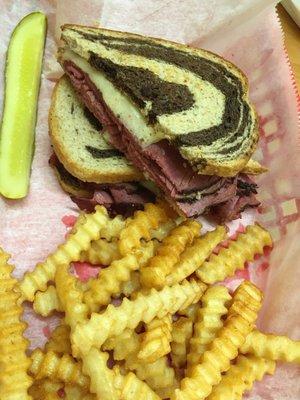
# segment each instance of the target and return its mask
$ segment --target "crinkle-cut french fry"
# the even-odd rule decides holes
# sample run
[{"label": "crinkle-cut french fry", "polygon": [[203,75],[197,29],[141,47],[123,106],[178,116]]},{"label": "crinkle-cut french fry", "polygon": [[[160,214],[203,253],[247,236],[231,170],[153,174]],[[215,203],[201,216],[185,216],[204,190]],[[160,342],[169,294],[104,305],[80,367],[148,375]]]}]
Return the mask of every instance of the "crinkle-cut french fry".
[{"label": "crinkle-cut french fry", "polygon": [[48,341],[45,345],[45,352],[52,351],[60,355],[67,354],[71,354],[70,330],[70,327],[64,323],[62,323],[56,327],[52,332],[50,337]]},{"label": "crinkle-cut french fry", "polygon": [[146,331],[143,335],[143,339],[141,343],[140,350],[138,354],[139,359],[145,362],[151,363],[162,357],[167,354],[171,352],[170,342],[172,337],[171,333],[172,329],[172,318],[170,314],[169,314],[162,318],[154,318],[146,327]]},{"label": "crinkle-cut french fry", "polygon": [[83,375],[82,370],[82,364],[74,359],[68,354],[64,354],[62,357],[51,351],[44,353],[39,349],[35,349],[31,355],[31,360],[32,362],[29,371],[33,377],[37,379],[50,378],[48,379],[59,381],[70,384],[77,384],[83,387],[89,387],[89,379]]},{"label": "crinkle-cut french fry", "polygon": [[[206,398],[211,392],[213,386],[218,384],[221,380],[222,372],[226,372],[230,367],[230,361],[237,357],[239,349],[245,341],[246,337],[251,331],[261,304],[262,294],[258,289],[254,290],[255,287],[252,283],[254,296],[248,299],[250,304],[241,302],[240,295],[245,285],[243,282],[233,296],[233,301],[228,313],[227,318],[223,327],[219,332],[217,336],[211,344],[208,350],[203,353],[201,363],[192,368],[188,376],[182,380],[180,389],[176,389],[174,395],[172,395],[171,400],[201,400]],[[235,294],[240,298],[236,301],[241,303],[242,307],[238,308],[234,308],[235,298]],[[260,303],[256,300],[260,294]],[[247,308],[250,312],[244,312]]]},{"label": "crinkle-cut french fry", "polygon": [[124,256],[130,253],[141,246],[141,239],[150,240],[152,235],[150,233],[151,229],[157,229],[160,223],[166,222],[168,218],[167,212],[165,210],[162,206],[150,203],[145,205],[145,210],[135,212],[134,217],[126,222],[126,227],[120,232],[119,249],[120,253]]},{"label": "crinkle-cut french fry", "polygon": [[101,233],[100,238],[105,239],[108,241],[111,241],[115,239],[119,239],[121,231],[124,229],[126,225],[126,221],[121,215],[117,215],[117,216],[110,220],[109,224],[106,225],[101,231]]},{"label": "crinkle-cut french fry", "polygon": [[162,243],[157,249],[155,257],[153,257],[145,267],[141,269],[141,284],[146,287],[162,288],[165,284],[166,276],[171,273],[173,268],[180,258],[181,254],[187,246],[193,242],[194,238],[199,236],[200,234],[201,225],[197,222],[193,220],[187,220],[182,222],[179,226],[172,229],[169,235],[163,239]]},{"label": "crinkle-cut french fry", "polygon": [[114,359],[117,361],[125,360],[130,363],[127,366],[128,369],[133,370],[132,363],[129,361],[132,361],[131,355],[134,355],[136,361],[136,355],[140,346],[141,336],[137,334],[134,330],[129,329],[125,329],[120,335],[111,337],[106,340],[101,348],[105,351],[109,351],[113,350],[114,354]]},{"label": "crinkle-cut french fry", "polygon": [[245,262],[253,260],[256,254],[263,254],[263,247],[272,245],[272,239],[268,231],[267,231],[259,225],[255,224],[247,227],[245,233],[241,233],[236,240],[229,241],[228,248],[222,248],[218,255],[214,254],[211,255],[208,261],[204,262],[196,271],[197,276],[204,282],[210,284],[223,280],[228,277],[233,276],[236,271],[244,268]]},{"label": "crinkle-cut french fry", "polygon": [[120,391],[120,399],[129,400],[143,399],[144,400],[161,400],[159,396],[144,382],[137,377],[133,372],[129,372],[124,378],[119,373],[119,379],[117,380],[118,384],[118,387]]},{"label": "crinkle-cut french fry", "polygon": [[86,251],[82,252],[80,256],[80,262],[88,262],[93,265],[110,265],[114,261],[121,257],[118,250],[118,246],[117,241],[109,242],[104,239],[100,239],[92,242],[90,248]]},{"label": "crinkle-cut french fry", "polygon": [[177,368],[181,368],[185,367],[188,347],[193,331],[193,323],[192,319],[184,317],[180,317],[177,321],[173,323],[172,331],[172,335],[171,350],[172,348],[171,356],[173,365]]},{"label": "crinkle-cut french fry", "polygon": [[[261,291],[254,284],[249,281],[243,281],[235,291],[233,295],[233,300],[231,305],[228,311],[228,317],[236,314],[243,315],[244,319],[250,322],[255,320],[257,315],[257,310],[259,310],[261,306],[263,295]],[[248,307],[244,307],[245,304]]]},{"label": "crinkle-cut french fry", "polygon": [[173,285],[176,283],[180,282],[189,276],[197,270],[204,262],[210,255],[214,249],[226,236],[226,228],[223,226],[218,226],[214,231],[208,232],[199,238],[195,239],[191,245],[187,247],[181,255],[180,259],[174,267],[173,271],[166,277],[166,285]]},{"label": "crinkle-cut french fry", "polygon": [[252,328],[250,324],[246,321],[239,314],[230,318],[226,325],[221,330],[218,337],[213,341],[210,349],[203,354],[202,363],[195,366],[188,377],[184,378],[181,382],[181,388],[176,390],[171,399],[174,400],[201,400],[206,398],[211,393],[212,387],[220,382],[221,378],[221,373],[228,370],[230,366],[230,361],[234,359],[238,354],[238,349],[244,341],[246,336]]},{"label": "crinkle-cut french fry", "polygon": [[82,358],[83,364],[83,372],[90,377],[90,392],[97,394],[97,399],[106,400],[119,400],[119,391],[116,389],[115,384],[116,375],[115,372],[107,367],[107,363],[109,355],[93,347],[92,347],[86,355]]},{"label": "crinkle-cut french fry", "polygon": [[227,314],[227,308],[231,299],[231,297],[227,288],[223,286],[216,286],[208,289],[201,298],[202,307],[198,309],[198,311],[195,322],[193,336],[190,341],[190,346],[189,353],[187,357],[187,367],[189,371],[194,366],[200,363],[201,358],[203,354],[208,348],[217,335],[218,331],[222,328],[223,324],[222,317]]},{"label": "crinkle-cut french fry", "polygon": [[61,303],[65,312],[65,323],[70,326],[72,332],[78,322],[83,322],[87,319],[88,309],[87,305],[83,303],[83,294],[82,290],[78,288],[77,283],[77,279],[72,275],[68,271],[69,268],[66,264],[58,266],[56,271],[55,278],[56,287],[58,296]]},{"label": "crinkle-cut french fry", "polygon": [[58,298],[55,286],[51,285],[45,290],[47,291],[43,292],[38,291],[35,296],[33,304],[33,308],[36,313],[44,317],[46,317],[53,313],[53,312],[58,311],[60,312],[63,311],[62,306]]},{"label": "crinkle-cut french fry", "polygon": [[126,296],[126,297],[130,297],[133,293],[139,291],[141,287],[140,280],[140,276],[139,271],[135,271],[130,274],[130,279],[126,282],[122,283],[120,290],[120,294],[122,294]]},{"label": "crinkle-cut french fry", "polygon": [[142,362],[136,365],[135,369],[134,367],[135,372],[139,379],[143,380],[155,391],[164,388],[169,387],[173,387],[176,383],[175,373],[173,368],[168,365],[168,360],[166,356],[164,356],[152,363],[144,363]]},{"label": "crinkle-cut french fry", "polygon": [[300,340],[296,341],[289,338],[285,336],[279,336],[271,334],[265,334],[255,329],[248,335],[245,342],[241,348],[240,351],[245,354],[247,353],[254,354],[255,356],[277,361],[290,362],[300,363]]},{"label": "crinkle-cut french fry", "polygon": [[90,310],[95,312],[95,311],[99,310],[100,306],[109,304],[113,295],[119,293],[121,288],[121,284],[129,280],[131,272],[139,269],[139,264],[138,257],[134,254],[128,254],[127,256],[115,261],[108,267],[102,270],[97,278],[91,280],[89,289],[84,294],[84,301]]},{"label": "crinkle-cut french fry", "polygon": [[61,244],[53,254],[49,255],[43,263],[39,263],[32,272],[26,272],[20,285],[24,300],[34,301],[34,293],[38,290],[45,291],[50,280],[54,280],[55,274],[57,267],[63,264],[69,265],[73,261],[78,261],[82,251],[86,251],[90,245],[91,241],[99,239],[103,227],[109,225],[109,218],[106,209],[101,206],[96,206],[96,211],[91,214],[86,214],[84,219],[81,224],[78,225],[74,232],[69,234],[65,243]]},{"label": "crinkle-cut french fry", "polygon": [[64,388],[65,395],[64,399],[67,400],[97,400],[97,399],[96,395],[88,392],[84,389],[81,387],[73,385],[66,385]]},{"label": "crinkle-cut french fry", "polygon": [[178,225],[181,224],[184,219],[183,217],[178,217],[175,219],[169,220],[166,222],[161,224],[156,228],[158,229],[153,229],[150,231],[151,239],[155,239],[161,242],[165,237],[169,235],[170,231]]},{"label": "crinkle-cut french fry", "polygon": [[174,385],[170,386],[163,387],[159,389],[156,389],[155,392],[160,398],[161,399],[170,399],[173,394],[174,394],[175,390],[176,389],[177,389],[179,385],[177,381],[175,381]]},{"label": "crinkle-cut french fry", "polygon": [[141,321],[148,323],[156,317],[162,318],[168,313],[173,314],[182,308],[186,308],[189,305],[198,301],[206,288],[205,284],[191,280],[191,281],[165,288],[159,292],[152,288],[150,293],[145,295],[138,294],[136,300],[123,299],[122,303],[118,308],[110,304],[102,314],[93,313],[87,323],[83,324],[77,324],[76,328],[71,337],[73,352],[75,356],[79,353],[86,354],[92,346],[100,347],[108,337],[121,334],[126,328],[135,329]]},{"label": "crinkle-cut french fry", "polygon": [[175,382],[175,377],[174,370],[168,364],[167,358],[163,357],[152,363],[145,363],[137,358],[137,354],[140,347],[142,336],[131,330],[128,329],[118,336],[114,337],[107,340],[102,347],[105,350],[114,350],[114,359],[119,361],[121,360],[125,360],[125,368],[131,371],[135,371],[138,378],[145,381],[154,391],[165,387],[174,386]]},{"label": "crinkle-cut french fry", "polygon": [[63,388],[64,384],[60,382],[56,382],[49,379],[43,379],[41,380],[35,380],[32,385],[29,389],[29,393],[33,400],[43,400],[47,398],[47,396],[53,395],[55,396],[59,390]]},{"label": "crinkle-cut french fry", "polygon": [[31,377],[27,374],[27,370],[30,364],[30,360],[26,355],[26,351],[28,346],[28,342],[23,336],[27,324],[21,321],[23,311],[22,307],[18,305],[18,301],[21,295],[17,282],[11,275],[13,268],[8,262],[9,256],[0,247],[0,372],[0,400],[27,400],[31,399],[27,391],[32,383]]},{"label": "crinkle-cut french fry", "polygon": [[[120,215],[117,215],[117,216],[110,220],[109,224],[107,224],[102,230],[101,228],[100,239],[98,240],[103,239],[109,242],[119,238],[120,234],[120,233],[124,228],[126,224],[126,220]],[[71,231],[72,234],[82,222],[84,222],[85,217],[85,213],[81,212],[79,215],[75,224]]]},{"label": "crinkle-cut french fry", "polygon": [[44,398],[44,400],[61,400],[61,397],[56,393],[51,393],[47,394]]},{"label": "crinkle-cut french fry", "polygon": [[179,311],[178,313],[180,316],[184,316],[191,319],[193,321],[195,321],[196,316],[200,305],[197,303],[191,305],[185,309]]},{"label": "crinkle-cut french fry", "polygon": [[240,355],[237,359],[235,364],[231,366],[223,377],[218,385],[214,387],[212,393],[208,396],[207,400],[241,400],[245,391],[251,389],[253,384],[256,380],[260,381],[266,373],[273,374],[275,370],[276,365],[274,361],[266,360],[265,359],[252,356],[247,357]]},{"label": "crinkle-cut french fry", "polygon": [[129,280],[131,272],[140,268],[140,266],[153,256],[155,245],[153,241],[150,241],[142,245],[144,246],[131,254],[129,254],[118,260],[114,261],[111,265],[100,272],[99,277],[90,281],[90,288],[84,294],[84,300],[91,311],[97,311],[101,305],[109,304],[112,296],[120,292],[121,284]]}]

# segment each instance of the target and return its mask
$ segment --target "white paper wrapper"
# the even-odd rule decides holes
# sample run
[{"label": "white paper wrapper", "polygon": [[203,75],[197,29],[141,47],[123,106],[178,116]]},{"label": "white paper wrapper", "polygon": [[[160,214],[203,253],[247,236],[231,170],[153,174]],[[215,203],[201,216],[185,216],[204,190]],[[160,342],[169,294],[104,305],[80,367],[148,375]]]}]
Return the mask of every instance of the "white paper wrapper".
[{"label": "white paper wrapper", "polygon": [[[166,38],[215,51],[237,64],[248,76],[250,84],[250,94],[260,116],[261,138],[256,158],[269,168],[270,172],[259,178],[259,196],[263,204],[259,214],[246,213],[241,220],[235,221],[229,226],[233,232],[241,223],[245,225],[255,217],[271,230],[275,243],[270,259],[261,259],[244,273],[231,280],[230,285],[234,286],[244,277],[249,275],[265,291],[265,302],[259,321],[260,328],[265,331],[285,334],[300,340],[299,288],[300,276],[300,247],[298,242],[300,235],[300,181],[299,177],[300,163],[299,109],[300,103],[282,40],[282,33],[272,0],[218,0],[185,0],[147,0],[62,0],[54,1],[22,0],[12,1],[0,0],[1,11],[0,18],[2,33],[0,42],[1,68],[3,72],[5,54],[10,34],[19,19],[27,13],[36,10],[47,12],[49,27],[39,105],[35,155],[33,163],[30,192],[27,198],[21,201],[11,201],[0,199],[0,245],[13,255],[12,260],[16,265],[16,276],[21,277],[26,270],[31,269],[62,241],[66,230],[61,220],[63,216],[77,213],[76,208],[59,187],[48,162],[51,151],[47,129],[47,115],[53,83],[48,79],[56,76],[59,68],[55,60],[55,47],[54,36],[59,37],[59,26],[63,23],[76,23],[94,25]],[[298,400],[300,396],[300,369],[292,365],[280,365],[273,377],[268,377],[255,386],[248,398],[270,400]],[[45,342],[43,332],[56,323],[53,318],[48,321],[37,318],[29,307],[26,316],[30,323],[27,333],[32,342],[32,348]]]}]

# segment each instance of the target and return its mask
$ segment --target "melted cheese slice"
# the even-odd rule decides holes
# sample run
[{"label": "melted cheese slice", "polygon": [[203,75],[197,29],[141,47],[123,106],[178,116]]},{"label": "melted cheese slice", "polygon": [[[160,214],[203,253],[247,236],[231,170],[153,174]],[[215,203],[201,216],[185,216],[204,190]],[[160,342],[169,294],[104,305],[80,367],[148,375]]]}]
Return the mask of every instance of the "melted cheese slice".
[{"label": "melted cheese slice", "polygon": [[152,126],[147,124],[145,118],[134,104],[129,100],[127,96],[117,89],[102,73],[90,66],[90,65],[87,61],[70,50],[66,49],[62,57],[63,60],[70,60],[89,76],[91,80],[100,91],[107,106],[112,110],[114,114],[129,131],[134,134],[143,146],[146,146],[159,141],[164,138],[164,132],[160,131],[154,130]]}]

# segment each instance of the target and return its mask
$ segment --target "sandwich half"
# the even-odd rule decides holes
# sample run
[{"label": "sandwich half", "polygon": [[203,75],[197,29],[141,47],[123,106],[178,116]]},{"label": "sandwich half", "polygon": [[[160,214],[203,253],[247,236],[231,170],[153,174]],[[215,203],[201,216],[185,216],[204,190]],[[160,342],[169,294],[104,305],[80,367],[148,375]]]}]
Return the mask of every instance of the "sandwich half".
[{"label": "sandwich half", "polygon": [[247,80],[241,71],[230,63],[212,53],[170,42],[131,34],[74,25],[64,25],[62,29],[62,39],[58,54],[58,58],[75,89],[87,107],[108,131],[110,143],[127,157],[146,177],[154,182],[180,214],[190,217],[202,214],[213,207],[244,196],[243,207],[255,207],[258,203],[255,197],[255,185],[246,177],[240,174],[247,165],[258,141],[258,130],[256,113],[249,101]]},{"label": "sandwich half", "polygon": [[111,213],[130,214],[137,209],[142,209],[145,203],[156,200],[154,194],[139,184],[144,176],[116,149],[109,145],[104,138],[105,132],[101,124],[84,105],[76,94],[68,78],[64,75],[56,85],[53,93],[49,117],[49,132],[54,153],[50,159],[50,165],[54,168],[60,184],[63,189],[68,192],[80,208],[92,211],[96,204],[101,204],[107,207]]}]

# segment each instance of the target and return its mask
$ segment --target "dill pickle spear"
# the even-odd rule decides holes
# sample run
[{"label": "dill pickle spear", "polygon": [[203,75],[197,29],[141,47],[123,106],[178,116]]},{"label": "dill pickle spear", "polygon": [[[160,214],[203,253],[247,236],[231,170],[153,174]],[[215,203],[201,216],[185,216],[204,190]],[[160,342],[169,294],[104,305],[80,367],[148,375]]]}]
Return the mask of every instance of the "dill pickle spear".
[{"label": "dill pickle spear", "polygon": [[0,136],[0,193],[7,198],[16,199],[25,197],[28,192],[31,166],[34,149],[35,130],[42,64],[47,27],[46,16],[40,12],[34,12],[24,17],[15,28],[12,34],[6,56],[4,103]]}]

